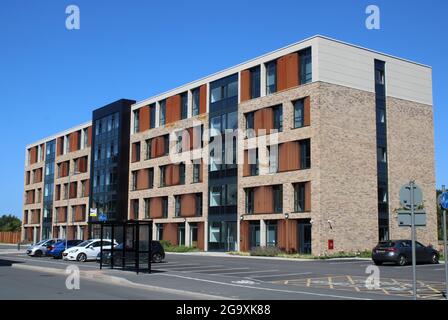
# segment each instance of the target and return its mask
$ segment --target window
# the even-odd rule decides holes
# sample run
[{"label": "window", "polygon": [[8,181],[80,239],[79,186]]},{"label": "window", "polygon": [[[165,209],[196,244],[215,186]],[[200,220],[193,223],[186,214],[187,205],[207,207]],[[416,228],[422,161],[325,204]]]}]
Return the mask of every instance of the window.
[{"label": "window", "polygon": [[276,72],[276,61],[273,61],[266,64],[266,92],[267,94],[271,94],[276,92],[276,83],[277,79]]},{"label": "window", "polygon": [[300,141],[300,159],[301,163],[300,168],[303,169],[307,169],[311,168],[311,152],[310,139],[308,139]]},{"label": "window", "polygon": [[185,165],[184,163],[180,163],[179,166],[180,182],[180,184],[185,184]]},{"label": "window", "polygon": [[259,66],[251,69],[250,70],[250,75],[251,97],[252,99],[260,97],[260,68]]},{"label": "window", "polygon": [[305,210],[305,183],[296,183],[298,184],[294,184],[294,211],[297,212],[304,212]]},{"label": "window", "polygon": [[272,146],[268,146],[269,158],[269,173],[277,173],[279,168],[278,163],[279,154],[278,151],[278,145],[270,145]]},{"label": "window", "polygon": [[[181,131],[177,134],[176,141],[176,151],[177,153],[181,153],[183,150],[182,146],[183,144],[182,145],[183,132]],[[187,151],[186,149],[185,151]]]},{"label": "window", "polygon": [[214,207],[221,206],[222,204],[222,186],[214,186],[210,188],[210,207]]},{"label": "window", "polygon": [[197,88],[192,90],[192,116],[195,116],[199,115],[200,107],[200,92],[199,88]]},{"label": "window", "polygon": [[149,168],[147,172],[148,172],[148,186],[149,188],[153,188],[154,184],[154,168]]},{"label": "window", "polygon": [[386,114],[384,109],[379,109],[379,116],[378,114],[379,119],[378,119],[381,124],[385,124],[386,118]]},{"label": "window", "polygon": [[157,239],[160,240],[158,241],[163,240],[163,224],[159,224],[161,223],[157,224],[156,223],[157,233]]},{"label": "window", "polygon": [[254,112],[251,112],[246,114],[246,134],[247,138],[250,138],[255,136],[254,127]]},{"label": "window", "polygon": [[155,128],[156,112],[156,106],[155,104],[151,104],[149,107],[150,119],[150,129]]},{"label": "window", "polygon": [[236,205],[237,203],[237,185],[235,184],[228,184],[227,186],[226,184],[227,194],[226,201],[226,205]]},{"label": "window", "polygon": [[181,94],[181,119],[186,119],[188,116],[188,95],[185,91],[185,93]]},{"label": "window", "polygon": [[378,190],[378,199],[379,203],[387,203],[388,201],[388,195],[386,190],[387,189],[383,187],[379,187]]},{"label": "window", "polygon": [[254,176],[259,175],[259,150],[257,149],[251,149],[247,150],[248,154],[248,158],[249,166],[250,176]]},{"label": "window", "polygon": [[268,221],[270,220],[266,221],[266,245],[269,246],[275,247],[277,244],[277,222],[275,221]]},{"label": "window", "polygon": [[147,139],[146,141],[145,139],[146,151],[145,156],[145,160],[147,160],[151,159],[152,145],[152,139]]},{"label": "window", "polygon": [[380,85],[384,85],[385,84],[384,71],[385,70],[377,69],[375,71],[375,83]]},{"label": "window", "polygon": [[211,124],[210,136],[216,136],[221,134],[221,117],[222,116],[212,117],[211,121],[210,126]]},{"label": "window", "polygon": [[150,200],[149,198],[145,198],[144,201],[144,216],[145,214],[144,218],[146,219],[150,219]]},{"label": "window", "polygon": [[253,214],[254,212],[254,190],[253,188],[249,188],[245,190],[246,204],[246,214]]},{"label": "window", "polygon": [[141,143],[140,142],[136,142],[135,144],[134,142],[135,148],[135,161],[132,162],[136,162],[140,161],[141,145]]},{"label": "window", "polygon": [[195,183],[200,182],[200,177],[201,163],[193,163],[193,183]]},{"label": "window", "polygon": [[159,106],[160,106],[159,115],[159,124],[160,126],[164,126],[165,125],[166,117],[166,100],[162,100],[164,101],[160,101]]},{"label": "window", "polygon": [[133,129],[133,133],[138,133],[139,131],[139,118],[140,114],[139,110],[135,110],[134,113],[134,118]]},{"label": "window", "polygon": [[276,129],[280,132],[283,131],[283,118],[282,105],[277,106],[273,107],[274,117],[274,129]]},{"label": "window", "polygon": [[273,185],[274,201],[274,212],[277,213],[281,213],[283,210],[283,205],[282,207],[283,201],[283,186],[281,185],[275,185],[274,187]]},{"label": "window", "polygon": [[378,161],[382,163],[387,163],[387,149],[383,147],[378,147]]},{"label": "window", "polygon": [[202,216],[202,193],[197,193],[196,196],[195,200],[196,206],[196,216]]},{"label": "window", "polygon": [[173,196],[175,197],[175,217],[179,217],[180,216],[181,208],[181,197],[182,196],[178,195]]},{"label": "window", "polygon": [[219,101],[223,98],[222,95],[222,87],[218,87],[211,90],[211,103],[214,103]]},{"label": "window", "polygon": [[236,81],[229,83],[227,86],[227,93],[226,98],[230,98],[233,97],[238,96],[238,81]]},{"label": "window", "polygon": [[167,218],[168,210],[168,197],[164,196],[166,197],[162,197],[162,216],[163,218]]},{"label": "window", "polygon": [[304,101],[305,100],[301,99],[294,102],[294,128],[299,128],[304,126]]},{"label": "window", "polygon": [[133,191],[137,190],[138,178],[138,171],[133,171],[132,174],[132,186],[131,190]]},{"label": "window", "polygon": [[311,47],[300,52],[300,76],[301,84],[306,84],[311,82],[312,80],[312,64]]},{"label": "window", "polygon": [[238,113],[236,112],[232,112],[227,114],[227,124],[226,129],[230,129],[234,130],[238,129]]}]

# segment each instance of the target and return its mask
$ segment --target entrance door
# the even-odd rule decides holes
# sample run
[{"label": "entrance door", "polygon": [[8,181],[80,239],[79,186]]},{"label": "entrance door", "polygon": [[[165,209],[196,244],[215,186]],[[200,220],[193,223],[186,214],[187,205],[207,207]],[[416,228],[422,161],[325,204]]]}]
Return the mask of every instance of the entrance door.
[{"label": "entrance door", "polygon": [[190,240],[191,244],[190,245],[197,248],[198,244],[198,228],[196,224],[191,224],[190,227]]},{"label": "entrance door", "polygon": [[299,221],[298,224],[298,249],[299,253],[304,254],[311,254],[312,242],[312,229],[311,231],[312,226],[308,219],[303,221]]}]

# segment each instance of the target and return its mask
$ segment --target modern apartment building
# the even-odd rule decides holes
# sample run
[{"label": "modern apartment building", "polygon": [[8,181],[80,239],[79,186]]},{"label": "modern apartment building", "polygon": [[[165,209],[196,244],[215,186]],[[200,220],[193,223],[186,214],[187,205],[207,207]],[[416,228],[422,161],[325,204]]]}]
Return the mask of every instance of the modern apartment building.
[{"label": "modern apartment building", "polygon": [[[398,194],[401,186],[413,178],[423,190],[427,215],[427,226],[418,229],[418,239],[426,244],[437,242],[433,125],[431,67],[320,36],[315,36],[159,95],[137,102],[123,99],[115,109],[102,114],[94,113],[92,139],[94,147],[55,156],[42,156],[44,145],[66,136],[78,128],[27,146],[26,181],[39,167],[68,160],[74,167],[78,152],[86,152],[90,158],[87,176],[94,184],[84,204],[107,215],[108,219],[153,219],[153,238],[168,240],[175,244],[196,246],[204,250],[246,250],[258,246],[277,246],[285,251],[318,254],[369,249],[380,239],[409,238],[409,229],[398,227],[396,209],[400,208]],[[65,191],[66,177],[59,181],[55,174],[54,190],[44,203],[35,203],[37,191],[45,186],[52,187],[50,180],[25,185],[24,237],[47,237],[51,231],[66,232],[54,217],[57,208],[65,206],[56,197],[58,183]],[[111,140],[106,119],[117,110],[121,111],[119,144],[108,145]],[[53,218],[49,220],[39,216],[46,206],[53,209]],[[67,200],[69,211],[81,203],[72,198]],[[110,165],[112,154],[120,161],[119,165]],[[104,141],[97,146],[95,141]]]}]

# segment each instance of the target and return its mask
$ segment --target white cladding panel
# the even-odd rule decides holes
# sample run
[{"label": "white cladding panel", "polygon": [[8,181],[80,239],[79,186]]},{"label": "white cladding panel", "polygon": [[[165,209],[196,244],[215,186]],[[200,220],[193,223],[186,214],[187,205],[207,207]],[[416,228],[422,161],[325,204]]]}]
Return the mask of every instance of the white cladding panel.
[{"label": "white cladding panel", "polygon": [[367,91],[374,92],[374,59],[378,59],[386,62],[386,95],[389,96],[421,103],[432,105],[432,70],[428,67],[389,56],[380,54],[369,50],[354,46],[323,38],[319,38],[317,47],[312,49],[317,49],[318,52],[317,57],[318,78],[312,79],[315,81],[322,81],[346,86]]}]

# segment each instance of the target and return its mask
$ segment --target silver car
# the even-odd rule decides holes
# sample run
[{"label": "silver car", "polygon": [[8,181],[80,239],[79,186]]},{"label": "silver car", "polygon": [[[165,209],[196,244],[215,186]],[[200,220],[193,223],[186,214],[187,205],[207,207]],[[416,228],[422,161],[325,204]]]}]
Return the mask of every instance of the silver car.
[{"label": "silver car", "polygon": [[46,255],[49,245],[50,246],[64,239],[46,239],[34,244],[27,248],[26,253],[30,256],[34,256],[39,257],[43,255]]}]

